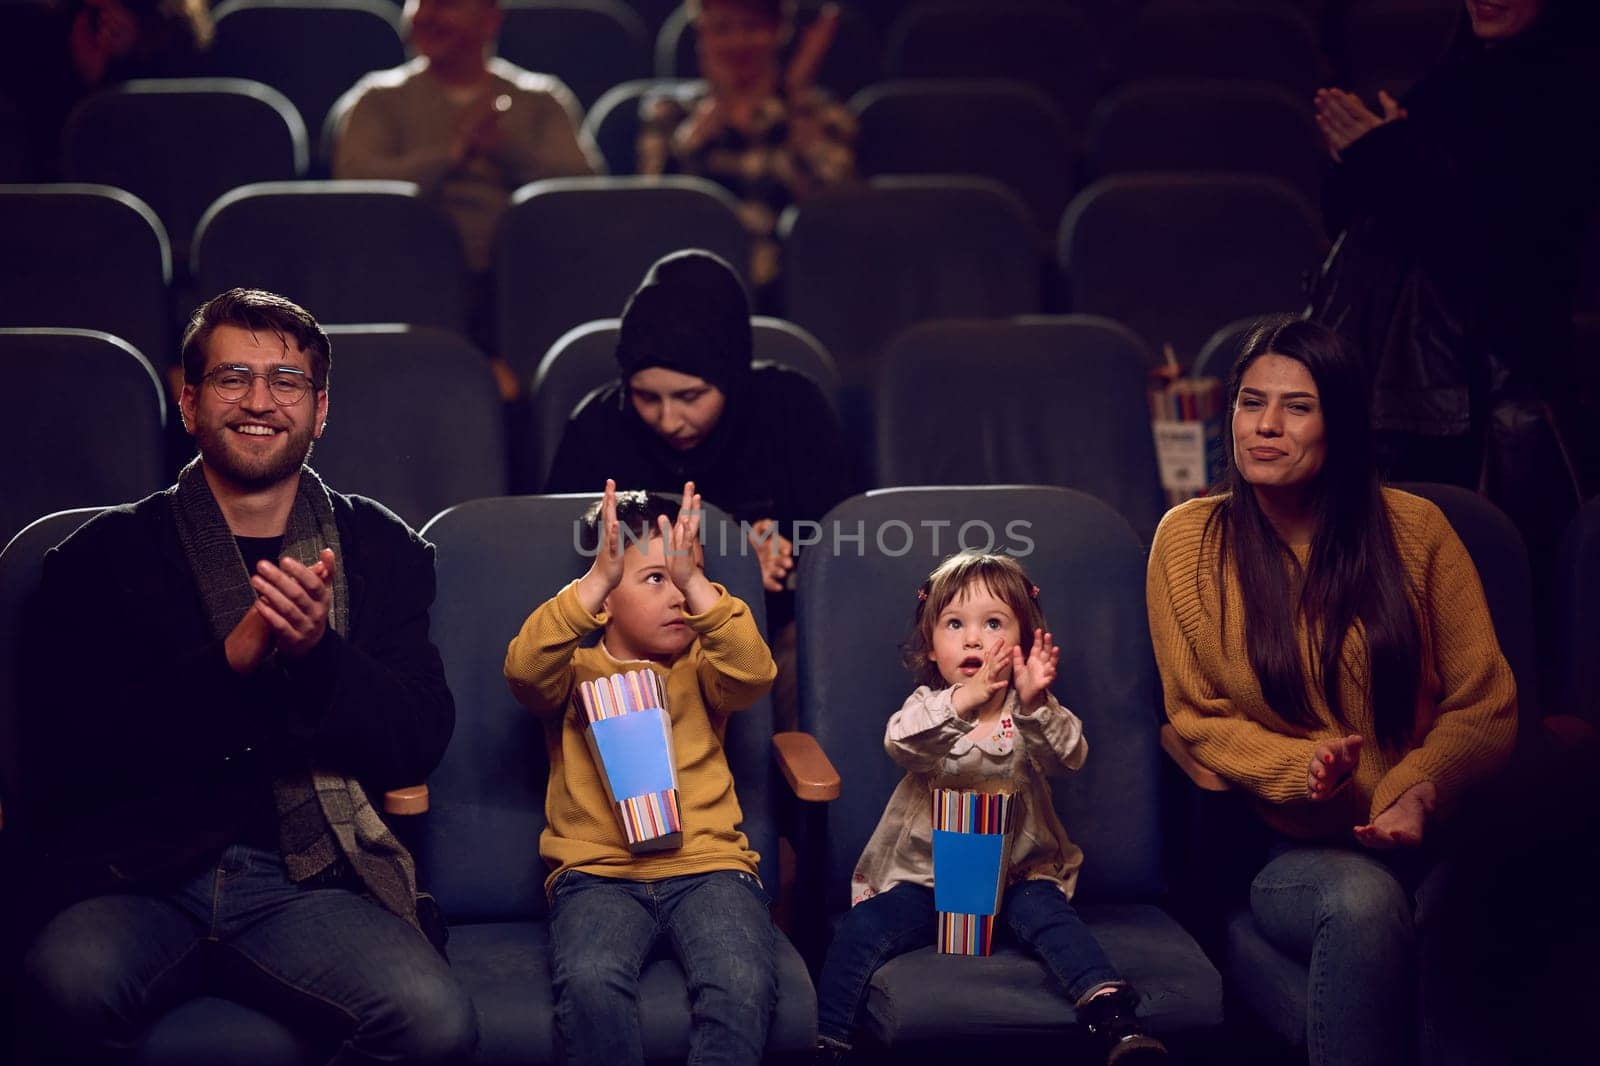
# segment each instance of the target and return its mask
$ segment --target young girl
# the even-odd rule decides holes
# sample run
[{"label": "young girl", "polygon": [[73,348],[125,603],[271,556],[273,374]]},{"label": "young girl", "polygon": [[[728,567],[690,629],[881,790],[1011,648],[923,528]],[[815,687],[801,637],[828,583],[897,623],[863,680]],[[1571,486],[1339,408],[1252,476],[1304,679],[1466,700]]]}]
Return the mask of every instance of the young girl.
[{"label": "young girl", "polygon": [[1117,973],[1068,900],[1083,856],[1068,839],[1052,805],[1046,777],[1082,767],[1087,751],[1080,720],[1049,694],[1059,656],[1038,603],[1038,590],[1011,557],[965,552],[945,560],[921,587],[906,662],[920,684],[888,722],[884,747],[907,770],[858,862],[853,878],[852,907],[830,948],[818,982],[820,1043],[825,1050],[848,1050],[870,978],[879,966],[898,955],[936,943],[930,789],[945,788],[1011,792],[1017,797],[1008,880],[997,922],[1044,962],[1112,1062],[1119,1066],[1166,1061],[1164,1045],[1143,1033],[1133,1014],[1138,997]]}]

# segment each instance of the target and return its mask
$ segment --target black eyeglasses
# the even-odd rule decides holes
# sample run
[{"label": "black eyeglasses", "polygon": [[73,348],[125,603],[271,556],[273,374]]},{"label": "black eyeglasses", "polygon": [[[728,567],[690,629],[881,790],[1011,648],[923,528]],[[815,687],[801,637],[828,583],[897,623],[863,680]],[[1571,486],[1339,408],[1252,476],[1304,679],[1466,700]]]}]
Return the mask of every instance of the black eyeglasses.
[{"label": "black eyeglasses", "polygon": [[216,395],[225,403],[239,403],[248,394],[257,378],[265,379],[272,399],[280,406],[292,406],[300,402],[314,387],[305,371],[292,368],[278,368],[266,373],[256,373],[248,367],[240,365],[223,365],[215,368],[202,377],[202,381],[209,383]]}]

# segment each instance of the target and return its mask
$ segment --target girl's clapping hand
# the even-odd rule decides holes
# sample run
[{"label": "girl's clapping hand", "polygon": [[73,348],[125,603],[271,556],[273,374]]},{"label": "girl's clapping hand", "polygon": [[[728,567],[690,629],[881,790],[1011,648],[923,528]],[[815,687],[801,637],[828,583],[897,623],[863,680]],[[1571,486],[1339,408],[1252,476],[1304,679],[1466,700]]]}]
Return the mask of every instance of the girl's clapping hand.
[{"label": "girl's clapping hand", "polygon": [[953,707],[958,717],[972,721],[978,710],[988,704],[993,697],[1004,690],[1009,683],[1009,673],[1012,660],[1011,649],[1003,640],[999,640],[984,657],[981,666],[971,678],[960,683],[953,689]]},{"label": "girl's clapping hand", "polygon": [[1056,678],[1060,649],[1054,645],[1052,635],[1041,629],[1035,629],[1031,654],[1025,658],[1019,644],[1010,649],[1011,675],[1024,712],[1032,712],[1045,702],[1047,690]]}]

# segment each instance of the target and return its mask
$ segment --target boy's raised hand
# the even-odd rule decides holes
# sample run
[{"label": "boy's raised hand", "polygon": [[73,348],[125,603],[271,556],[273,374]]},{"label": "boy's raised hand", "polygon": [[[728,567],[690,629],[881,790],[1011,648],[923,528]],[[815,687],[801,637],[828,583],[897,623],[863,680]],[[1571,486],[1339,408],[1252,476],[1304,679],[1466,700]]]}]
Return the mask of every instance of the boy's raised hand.
[{"label": "boy's raised hand", "polygon": [[1025,660],[1020,644],[1011,649],[1012,670],[1011,676],[1024,712],[1032,712],[1045,702],[1047,690],[1056,678],[1060,650],[1053,642],[1052,634],[1040,629],[1035,629],[1031,653]]},{"label": "boy's raised hand", "polygon": [[983,659],[981,667],[973,676],[955,687],[952,699],[953,708],[958,717],[970,721],[998,693],[1002,692],[1010,682],[1008,671],[1012,661],[1012,649],[1001,639]]},{"label": "boy's raised hand", "polygon": [[679,512],[675,522],[670,522],[664,514],[658,518],[659,532],[665,545],[665,564],[668,577],[685,597],[685,611],[691,614],[701,614],[715,602],[717,593],[703,573],[703,557],[699,540],[703,503],[692,482],[685,482]]},{"label": "boy's raised hand", "polygon": [[614,480],[608,479],[605,484],[600,521],[600,536],[596,554],[589,570],[579,582],[578,591],[580,603],[591,615],[598,615],[611,591],[620,583],[623,573],[623,560],[620,530],[616,512],[616,492]]}]

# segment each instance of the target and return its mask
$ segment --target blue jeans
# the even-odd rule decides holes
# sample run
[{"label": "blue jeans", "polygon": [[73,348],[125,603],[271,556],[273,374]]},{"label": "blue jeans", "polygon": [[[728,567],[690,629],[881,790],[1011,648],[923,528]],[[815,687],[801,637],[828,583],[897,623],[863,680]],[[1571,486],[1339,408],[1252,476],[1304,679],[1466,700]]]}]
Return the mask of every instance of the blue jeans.
[{"label": "blue jeans", "polygon": [[214,865],[169,891],[100,896],[69,906],[44,927],[26,955],[25,978],[43,1044],[72,1061],[112,1061],[128,1055],[150,1023],[181,1002],[202,994],[221,995],[339,1040],[333,1063],[447,1063],[469,1058],[478,1034],[474,1007],[442,958],[420,932],[347,886],[301,886],[288,881],[279,854],[243,844],[227,848]]},{"label": "blue jeans", "polygon": [[[893,958],[937,942],[933,890],[920,886],[902,883],[851,908],[829,947],[818,981],[819,1035],[835,1046],[850,1046],[873,972]],[[1123,981],[1069,901],[1053,882],[1029,879],[1010,886],[1003,896],[998,924],[1018,943],[1034,950],[1068,998],[1076,1004],[1099,987]]]},{"label": "blue jeans", "polygon": [[1250,890],[1250,909],[1264,936],[1283,952],[1309,964],[1307,1047],[1311,1066],[1369,1066],[1408,1063],[1414,1060],[1417,942],[1411,894],[1399,874],[1375,854],[1333,846],[1282,846],[1256,876]]},{"label": "blue jeans", "polygon": [[769,901],[756,878],[744,872],[720,871],[648,881],[631,881],[568,871],[554,885],[550,930],[557,1035],[567,1063],[624,1066],[645,1062],[639,1010],[639,977],[644,964],[663,937],[682,967],[688,989],[692,1026],[687,1064],[759,1064],[777,994],[774,958],[775,931],[768,912]]}]

